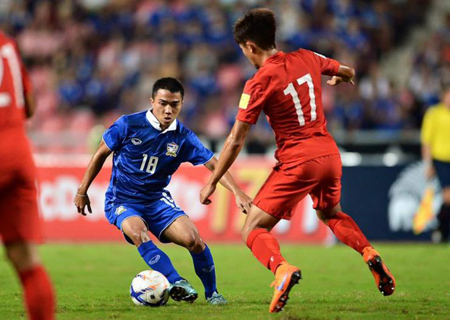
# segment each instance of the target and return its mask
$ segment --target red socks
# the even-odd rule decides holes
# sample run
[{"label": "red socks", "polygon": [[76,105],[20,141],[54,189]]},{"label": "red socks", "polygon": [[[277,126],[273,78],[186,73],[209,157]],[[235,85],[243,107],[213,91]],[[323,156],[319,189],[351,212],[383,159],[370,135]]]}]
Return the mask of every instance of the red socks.
[{"label": "red socks", "polygon": [[371,246],[367,239],[352,218],[346,214],[342,212],[338,212],[336,215],[329,219],[327,224],[333,232],[338,239],[343,243],[351,247],[358,252],[362,254],[364,248]]},{"label": "red socks", "polygon": [[[249,233],[246,243],[256,258],[267,268],[271,270],[274,274],[278,266],[285,260],[281,254],[278,242],[274,236],[265,229],[255,229]],[[371,246],[367,239],[352,218],[343,212],[336,213],[336,215],[329,219],[327,224],[339,240],[343,243],[351,247],[362,255],[364,248]]]},{"label": "red socks", "polygon": [[254,229],[249,235],[246,243],[252,252],[255,257],[267,268],[271,270],[274,274],[278,266],[285,260],[281,255],[280,248],[278,242],[274,236],[264,229]]},{"label": "red socks", "polygon": [[27,311],[31,320],[53,320],[55,317],[55,302],[53,290],[50,280],[45,270],[42,266],[38,266],[26,271],[20,272],[19,275],[24,291],[24,298]]}]

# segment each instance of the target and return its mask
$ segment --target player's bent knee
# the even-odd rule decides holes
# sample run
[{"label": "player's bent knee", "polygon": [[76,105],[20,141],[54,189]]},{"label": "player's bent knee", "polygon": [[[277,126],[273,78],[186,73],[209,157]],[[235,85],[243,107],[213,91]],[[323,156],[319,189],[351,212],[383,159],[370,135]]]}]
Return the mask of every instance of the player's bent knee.
[{"label": "player's bent knee", "polygon": [[145,228],[134,229],[126,235],[132,240],[134,244],[138,247],[143,243],[150,241],[150,237],[148,236],[148,232],[147,228],[143,227]]},{"label": "player's bent knee", "polygon": [[16,270],[20,271],[27,270],[37,265],[40,265],[41,263],[38,253],[34,245],[25,243],[6,245],[6,254],[8,258],[11,262]]},{"label": "player's bent knee", "polygon": [[316,213],[319,219],[326,224],[327,224],[328,220],[335,216],[337,213],[341,211],[341,207],[339,205],[332,208],[328,208],[323,210],[316,210]]},{"label": "player's bent knee", "polygon": [[271,230],[271,226],[266,224],[264,220],[259,216],[257,214],[253,214],[248,216],[243,227],[241,231],[241,236],[244,242],[246,242],[249,235],[253,230],[258,229],[265,229],[269,231]]},{"label": "player's bent knee", "polygon": [[204,251],[205,245],[201,238],[200,238],[198,234],[192,234],[190,235],[184,239],[184,245],[189,251],[197,253]]}]

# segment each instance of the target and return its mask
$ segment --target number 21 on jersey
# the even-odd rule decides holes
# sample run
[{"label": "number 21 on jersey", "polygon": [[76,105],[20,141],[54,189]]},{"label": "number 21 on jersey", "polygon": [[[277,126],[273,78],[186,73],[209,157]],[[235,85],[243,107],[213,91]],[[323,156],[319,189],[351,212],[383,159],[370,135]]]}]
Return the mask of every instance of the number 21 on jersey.
[{"label": "number 21 on jersey", "polygon": [[[298,86],[300,86],[306,82],[309,90],[310,101],[311,111],[311,121],[315,121],[317,116],[316,111],[316,106],[314,90],[314,87],[311,76],[309,73],[297,79]],[[295,106],[298,117],[298,119],[300,126],[305,126],[305,120],[303,111],[301,103],[296,90],[292,81],[285,89],[283,92],[286,95],[291,95]]]},{"label": "number 21 on jersey", "polygon": [[[158,163],[159,158],[154,156],[147,157],[149,156],[146,154],[142,154],[143,158],[140,170],[143,171],[145,170],[147,173],[154,174]],[[147,162],[147,167],[146,165]],[[148,159],[148,163],[147,161]]]}]

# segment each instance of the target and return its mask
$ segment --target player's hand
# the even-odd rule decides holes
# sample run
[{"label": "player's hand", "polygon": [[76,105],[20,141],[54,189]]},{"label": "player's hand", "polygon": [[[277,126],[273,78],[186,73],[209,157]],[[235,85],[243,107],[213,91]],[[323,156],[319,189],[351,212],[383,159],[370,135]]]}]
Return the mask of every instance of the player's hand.
[{"label": "player's hand", "polygon": [[92,209],[91,209],[89,196],[86,194],[82,195],[77,193],[74,199],[74,203],[77,208],[78,213],[83,214],[81,215],[86,216],[85,209],[86,205],[89,213],[92,213]]},{"label": "player's hand", "polygon": [[[332,79],[328,80],[327,83],[328,85],[332,86],[336,86],[343,82],[345,82],[343,78],[338,76],[333,76]],[[352,78],[351,80],[347,82],[353,85],[355,84]]]},{"label": "player's hand", "polygon": [[212,202],[211,201],[209,198],[214,192],[216,188],[216,185],[213,185],[209,183],[203,187],[200,192],[200,202],[203,204],[208,205]]},{"label": "player's hand", "polygon": [[427,180],[431,180],[436,174],[434,167],[432,164],[426,166],[425,173]]},{"label": "player's hand", "polygon": [[235,200],[238,207],[244,214],[249,214],[253,199],[246,194],[241,190],[239,190],[235,195]]}]

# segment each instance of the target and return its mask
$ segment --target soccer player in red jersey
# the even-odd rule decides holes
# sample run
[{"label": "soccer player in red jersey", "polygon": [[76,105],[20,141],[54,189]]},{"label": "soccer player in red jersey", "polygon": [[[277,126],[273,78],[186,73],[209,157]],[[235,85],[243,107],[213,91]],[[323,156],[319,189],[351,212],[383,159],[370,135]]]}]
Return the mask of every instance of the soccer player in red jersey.
[{"label": "soccer player in red jersey", "polygon": [[0,213],[0,236],[4,243],[8,257],[18,274],[24,290],[24,296],[29,318],[43,320],[54,319],[54,313],[55,305],[53,289],[49,278],[38,255],[36,244],[42,241],[41,224],[38,213],[37,195],[35,183],[35,168],[29,144],[24,130],[25,118],[31,117],[35,107],[32,97],[31,84],[23,65],[15,42],[0,31],[0,202],[2,206]]},{"label": "soccer player in red jersey", "polygon": [[375,279],[377,286],[383,295],[391,295],[395,288],[395,280],[381,259],[378,253],[371,245],[352,218],[342,211],[340,204],[342,166],[339,151],[332,137],[327,130],[321,98],[321,75],[331,76],[327,83],[334,86],[342,82],[353,83],[354,69],[316,53],[302,49],[288,53],[276,50],[275,41],[276,24],[273,12],[267,9],[254,9],[238,20],[234,28],[234,37],[246,57],[258,70],[254,76],[246,82],[241,99],[236,121],[225,143],[215,170],[206,186],[201,190],[200,201],[206,205],[211,202],[208,198],[212,195],[218,182],[238,156],[251,125],[255,123],[263,110],[275,134],[277,149],[275,156],[278,162],[256,196],[242,231],[244,241],[258,260],[275,274],[274,293],[269,312],[280,312],[287,301],[289,292],[302,276],[298,268],[289,264],[281,254],[278,242],[270,232],[281,219],[290,219],[298,203],[307,195],[311,195],[318,216],[333,232],[339,240],[361,254],[368,265]]}]

